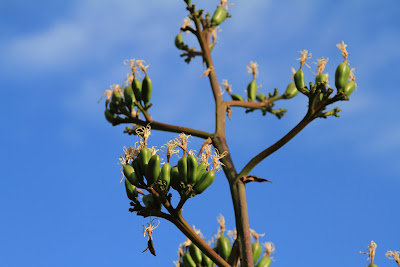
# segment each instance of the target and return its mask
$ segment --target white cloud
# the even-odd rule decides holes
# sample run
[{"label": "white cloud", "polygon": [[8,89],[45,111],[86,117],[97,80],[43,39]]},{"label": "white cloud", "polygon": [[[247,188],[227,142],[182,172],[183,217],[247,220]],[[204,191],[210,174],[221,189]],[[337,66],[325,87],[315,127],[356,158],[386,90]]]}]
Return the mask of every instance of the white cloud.
[{"label": "white cloud", "polygon": [[69,64],[71,61],[76,60],[85,49],[89,41],[87,34],[84,29],[73,23],[57,23],[46,30],[35,35],[25,36],[18,40],[16,40],[6,48],[7,58],[14,58],[14,63],[31,65],[37,67],[54,67]]},{"label": "white cloud", "polygon": [[[155,34],[151,29],[157,30],[156,35],[161,39],[165,39],[166,33],[162,29],[164,25],[152,19],[161,13],[168,14],[175,5],[161,1],[153,5],[145,4],[141,1],[128,1],[124,0],[109,2],[101,1],[85,0],[76,2],[75,10],[69,18],[57,21],[49,25],[44,26],[40,31],[20,36],[5,44],[2,53],[9,66],[20,66],[33,67],[30,71],[49,69],[56,67],[63,67],[75,66],[86,60],[90,60],[96,57],[109,54],[122,44],[137,41],[137,36]],[[153,47],[161,43],[152,43]]]}]

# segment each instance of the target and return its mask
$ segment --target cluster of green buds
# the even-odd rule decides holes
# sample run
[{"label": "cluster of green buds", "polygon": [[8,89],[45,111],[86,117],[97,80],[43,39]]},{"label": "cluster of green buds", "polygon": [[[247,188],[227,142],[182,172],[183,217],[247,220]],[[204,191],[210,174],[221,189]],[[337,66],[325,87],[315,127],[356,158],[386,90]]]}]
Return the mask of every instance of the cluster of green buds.
[{"label": "cluster of green buds", "polygon": [[[210,267],[215,266],[215,265],[211,259],[207,256],[194,244],[188,239],[186,241],[179,246],[178,253],[179,258],[178,261],[174,262],[177,267],[195,267],[199,266]],[[200,230],[196,232],[201,235]]]},{"label": "cluster of green buds", "polygon": [[184,20],[184,23],[180,30],[179,34],[175,38],[174,42],[176,47],[180,50],[186,51],[180,57],[188,57],[184,60],[188,63],[190,63],[191,59],[197,56],[202,55],[202,51],[197,51],[195,47],[191,48],[185,43],[182,34],[184,32],[190,32],[197,36],[197,26],[193,28],[191,20],[195,22],[200,22],[203,27],[203,32],[211,33],[210,35],[208,47],[209,51],[211,52],[215,46],[217,37],[218,26],[223,22],[229,17],[232,17],[227,11],[229,6],[234,5],[228,3],[227,0],[221,0],[219,5],[212,16],[208,12],[204,18],[203,15],[204,10],[196,10],[195,5],[192,5],[190,0],[186,1],[187,5],[187,9],[190,11],[190,15]]},{"label": "cluster of green buds", "polygon": [[[179,258],[178,261],[174,262],[177,267],[212,267],[216,265],[195,245],[188,239],[178,247],[178,254]],[[229,231],[225,234],[225,218],[221,215],[217,218],[219,225],[217,233],[208,243],[214,250],[216,252],[226,261],[232,257],[231,253],[233,253],[235,242],[232,246],[230,239],[235,240],[236,238],[236,230]],[[265,235],[263,234],[257,234],[254,230],[250,229],[251,234],[254,240],[255,240],[252,245],[253,259],[254,265],[257,267],[269,267],[272,259],[271,254],[276,250],[272,242],[267,242],[260,245],[259,238]],[[236,260],[232,260],[236,263],[235,267],[239,261],[239,255],[236,255]],[[198,229],[197,234],[204,239],[205,238]],[[265,249],[263,256],[261,257],[263,250],[263,246]]]},{"label": "cluster of green buds", "polygon": [[[247,72],[252,75],[252,79],[247,86],[246,94],[247,94],[246,100],[239,94],[233,94],[232,92],[231,85],[228,84],[227,80],[225,80],[220,84],[224,86],[223,92],[227,91],[233,101],[239,101],[243,102],[245,101],[249,104],[253,106],[246,109],[246,113],[252,112],[257,109],[261,110],[263,115],[267,115],[267,112],[271,113],[275,115],[280,119],[284,116],[287,110],[285,109],[272,109],[275,105],[274,101],[287,98],[283,95],[279,95],[278,90],[275,88],[273,93],[268,93],[268,97],[263,93],[258,92],[261,85],[256,84],[256,78],[259,72],[257,62],[251,61],[247,68]],[[256,104],[253,102],[259,102]]]},{"label": "cluster of green buds", "polygon": [[[139,201],[138,197],[139,193],[143,194],[142,201],[146,209],[161,210],[161,206],[162,198],[170,198],[169,192],[171,187],[180,193],[181,198],[187,199],[202,193],[213,183],[215,177],[215,172],[221,170],[221,162],[219,161],[225,154],[220,154],[216,151],[212,151],[211,145],[207,144],[203,145],[198,158],[194,155],[194,151],[188,150],[187,145],[189,136],[182,133],[175,139],[170,141],[160,149],[166,154],[167,163],[162,164],[161,157],[157,152],[160,151],[155,147],[149,148],[147,142],[150,135],[150,126],[145,127],[140,127],[136,129],[136,134],[140,137],[140,141],[135,144],[135,147],[124,148],[124,153],[120,158],[121,170],[125,178],[125,184],[127,196],[133,203],[134,208],[130,211],[140,211],[143,207]],[[181,148],[183,154],[178,160],[176,166],[172,166],[170,162],[172,155],[179,153]],[[145,194],[140,189],[146,189],[150,194]]]},{"label": "cluster of green buds", "polygon": [[[346,49],[347,45],[343,42],[336,45],[341,52],[345,60],[337,66],[335,73],[335,85],[338,93],[343,93],[347,97],[351,95],[357,86],[355,82],[354,69],[350,69],[348,61],[348,56],[349,54]],[[317,65],[317,71],[316,75],[315,84],[316,90],[321,90],[320,101],[325,97],[329,95],[328,74],[323,72],[328,61],[328,57],[326,60],[323,56],[322,58],[318,59],[318,63],[313,63]],[[297,60],[300,60],[300,68],[296,71],[294,71],[293,77],[295,86],[298,91],[305,93],[309,92],[305,84],[304,77],[304,73],[302,69],[303,65],[304,65],[310,68],[311,67],[305,63],[307,59],[311,58],[312,54],[308,54],[308,50],[300,51],[301,57]],[[287,90],[294,92],[293,86],[291,82],[289,85]]]},{"label": "cluster of green buds", "polygon": [[[106,105],[105,116],[108,121],[113,124],[119,123],[123,121],[123,119],[117,115],[121,114],[130,117],[135,117],[139,116],[139,113],[145,111],[151,107],[150,101],[152,94],[152,81],[147,74],[148,64],[146,67],[143,60],[136,60],[133,59],[125,61],[125,64],[129,64],[131,69],[124,86],[117,84],[112,85],[110,90],[105,90],[103,94],[106,96],[105,107]],[[141,81],[136,77],[140,70],[145,76]]]}]

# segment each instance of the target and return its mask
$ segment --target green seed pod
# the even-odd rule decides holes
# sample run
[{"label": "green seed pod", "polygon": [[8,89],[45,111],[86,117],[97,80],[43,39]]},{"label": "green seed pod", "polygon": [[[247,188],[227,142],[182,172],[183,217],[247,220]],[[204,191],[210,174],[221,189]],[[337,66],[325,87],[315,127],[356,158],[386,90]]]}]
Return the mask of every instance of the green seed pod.
[{"label": "green seed pod", "polygon": [[161,203],[150,194],[143,196],[143,202],[146,208],[156,209],[157,210],[161,210]]},{"label": "green seed pod", "polygon": [[130,111],[132,110],[134,102],[136,101],[133,90],[131,85],[129,85],[125,87],[124,92],[124,96],[125,104],[129,110]]},{"label": "green seed pod", "polygon": [[260,93],[256,95],[256,100],[260,102],[261,102],[267,99],[268,98],[264,95],[266,94]]},{"label": "green seed pod", "polygon": [[248,85],[247,89],[248,101],[252,101],[252,102],[256,99],[257,91],[257,85],[255,81],[256,80],[252,80]]},{"label": "green seed pod", "polygon": [[367,266],[368,267],[377,267],[377,265],[373,263],[372,263]]},{"label": "green seed pod", "polygon": [[203,252],[202,254],[202,266],[208,267],[212,267],[214,264],[212,260],[206,255]]},{"label": "green seed pod", "polygon": [[326,74],[322,73],[321,73],[317,75],[315,81],[316,84],[325,83],[329,82],[328,81],[328,78]]},{"label": "green seed pod", "polygon": [[185,183],[186,185],[187,183],[187,158],[188,157],[184,156],[182,158],[178,160],[178,165],[179,175],[180,181]]},{"label": "green seed pod", "polygon": [[130,183],[126,178],[125,180],[125,184],[126,192],[127,196],[130,200],[135,201],[137,200],[138,193],[135,186]]},{"label": "green seed pod", "polygon": [[145,105],[147,105],[150,101],[152,94],[152,82],[150,78],[146,75],[143,80],[142,85],[142,89],[141,93],[142,99]]},{"label": "green seed pod", "polygon": [[295,83],[293,82],[291,82],[287,87],[285,93],[284,92],[284,97],[285,99],[289,99],[295,97],[299,92],[296,87]]},{"label": "green seed pod", "polygon": [[128,177],[132,174],[130,173],[134,173],[134,169],[133,168],[130,164],[127,164],[123,166],[123,172],[125,176],[126,177]]},{"label": "green seed pod", "polygon": [[161,181],[165,188],[165,190],[168,190],[170,184],[171,166],[169,163],[165,163],[161,169],[160,176]]},{"label": "green seed pod", "polygon": [[269,267],[271,263],[271,261],[270,257],[269,257],[265,255],[265,256],[261,258],[261,259],[256,266],[257,267]]},{"label": "green seed pod", "polygon": [[144,176],[146,173],[146,171],[148,163],[151,157],[151,152],[147,147],[143,147],[140,152],[139,157],[138,155],[139,161],[139,167],[140,171]]},{"label": "green seed pod", "polygon": [[348,82],[344,88],[344,93],[348,96],[350,96],[353,92],[357,86],[358,85],[354,82],[356,81],[351,80],[353,81],[350,81],[349,84]]},{"label": "green seed pod", "polygon": [[194,244],[192,242],[190,246],[189,244],[189,252],[193,260],[197,265],[201,265],[202,261],[202,254],[201,250]]},{"label": "green seed pod", "polygon": [[160,163],[160,158],[158,154],[151,156],[147,166],[146,173],[147,185],[150,186],[155,182],[156,182],[159,176],[161,170]]},{"label": "green seed pod", "polygon": [[262,248],[259,242],[258,241],[252,244],[252,247],[253,261],[255,265],[256,263],[260,257],[262,252]]},{"label": "green seed pod", "polygon": [[131,85],[135,96],[136,101],[140,102],[141,101],[141,97],[142,85],[140,81],[135,77],[134,78]]},{"label": "green seed pod", "polygon": [[302,69],[299,69],[294,75],[294,79],[295,85],[298,90],[303,89],[305,86],[304,77],[304,73]]},{"label": "green seed pod", "polygon": [[199,181],[197,181],[197,182],[193,189],[196,194],[200,194],[206,190],[213,182],[215,178],[215,174],[214,171],[209,171],[204,173]]},{"label": "green seed pod", "polygon": [[114,113],[117,113],[119,110],[119,106],[114,102],[110,102],[109,106],[110,110]]},{"label": "green seed pod", "polygon": [[123,167],[123,171],[125,176],[132,185],[137,186],[139,185],[139,181],[135,173],[134,169],[131,165],[127,164]]},{"label": "green seed pod", "polygon": [[122,105],[123,102],[122,97],[119,91],[118,90],[114,90],[112,94],[111,101],[109,106],[111,111],[115,113],[117,113]]},{"label": "green seed pod", "polygon": [[217,251],[220,256],[225,260],[227,260],[231,252],[231,244],[228,238],[222,233],[218,240],[217,241]]},{"label": "green seed pod", "polygon": [[184,46],[183,38],[181,33],[177,35],[175,39],[175,45],[178,49],[182,49]]},{"label": "green seed pod", "polygon": [[218,6],[214,14],[213,15],[212,20],[212,24],[214,24],[216,26],[220,25],[226,18],[227,16],[227,12],[225,8],[221,6]]},{"label": "green seed pod", "polygon": [[135,186],[139,186],[140,185],[139,180],[135,172],[132,172],[130,176],[128,177],[126,177],[131,184]]},{"label": "green seed pod", "polygon": [[189,253],[185,253],[182,258],[183,264],[184,262],[185,267],[196,267],[196,264]]},{"label": "green seed pod", "polygon": [[176,190],[179,191],[180,189],[180,184],[179,171],[177,167],[175,167],[171,169],[171,187]]},{"label": "green seed pod", "polygon": [[197,167],[196,176],[196,183],[200,181],[202,177],[206,170],[207,166],[205,162],[201,162]]},{"label": "green seed pod", "polygon": [[343,91],[344,88],[348,82],[348,80],[350,73],[350,68],[347,62],[341,62],[343,63],[339,64],[336,70],[335,75],[335,85],[338,91],[339,92]]},{"label": "green seed pod", "polygon": [[117,118],[118,117],[109,110],[107,108],[104,113],[107,121],[113,124],[114,123],[116,122]]},{"label": "green seed pod", "polygon": [[197,160],[193,155],[189,155],[187,158],[187,180],[188,184],[192,184],[192,185],[196,183],[197,165],[198,164]]},{"label": "green seed pod", "polygon": [[116,106],[120,106],[122,103],[122,97],[119,91],[118,90],[114,90],[112,94],[111,101],[112,104],[113,102]]},{"label": "green seed pod", "polygon": [[231,97],[233,101],[244,101],[243,97],[237,94],[232,94]]},{"label": "green seed pod", "polygon": [[137,178],[140,183],[144,184],[144,180],[142,172],[140,170],[139,158],[136,158],[132,163],[133,169],[134,167],[134,172]]}]

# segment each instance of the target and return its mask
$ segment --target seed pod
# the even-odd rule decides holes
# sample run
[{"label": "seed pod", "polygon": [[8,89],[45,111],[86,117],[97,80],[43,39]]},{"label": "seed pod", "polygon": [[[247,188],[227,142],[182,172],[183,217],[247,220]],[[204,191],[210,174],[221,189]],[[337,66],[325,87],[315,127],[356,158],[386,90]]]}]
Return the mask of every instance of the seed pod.
[{"label": "seed pod", "polygon": [[180,184],[179,171],[177,167],[175,167],[171,169],[171,183],[170,183],[172,188],[178,191],[180,190]]},{"label": "seed pod", "polygon": [[107,121],[113,124],[117,119],[118,117],[109,110],[107,108],[104,113]]},{"label": "seed pod", "polygon": [[146,173],[147,185],[150,186],[158,179],[161,170],[160,163],[160,158],[158,154],[151,156],[146,169]]},{"label": "seed pod", "polygon": [[126,177],[128,177],[132,174],[130,173],[134,173],[134,169],[133,168],[130,164],[127,164],[123,166],[123,172],[125,176]]},{"label": "seed pod", "polygon": [[233,101],[244,101],[243,97],[237,94],[232,94],[231,97]]},{"label": "seed pod", "polygon": [[295,83],[293,82],[291,82],[287,87],[285,93],[284,92],[284,97],[285,99],[289,99],[295,97],[299,92],[296,87]]},{"label": "seed pod", "polygon": [[208,256],[203,253],[202,254],[202,266],[208,267],[212,267],[214,263],[213,262]]},{"label": "seed pod", "polygon": [[125,87],[124,92],[124,96],[125,104],[129,110],[130,112],[134,106],[133,105],[136,100],[135,97],[133,90],[131,85],[129,85]]},{"label": "seed pod", "polygon": [[229,239],[222,233],[218,240],[217,241],[217,251],[220,256],[225,260],[227,260],[231,252],[231,245]]},{"label": "seed pod", "polygon": [[198,180],[197,182],[193,189],[196,194],[200,194],[206,190],[213,182],[215,178],[215,174],[214,171],[208,171],[204,173],[201,178],[199,182]]},{"label": "seed pod", "polygon": [[258,263],[256,267],[269,267],[271,263],[271,260],[269,256],[265,255],[265,256],[261,258],[261,259]]},{"label": "seed pod", "polygon": [[323,83],[327,83],[328,81],[327,75],[323,73],[321,73],[317,75],[316,78],[315,83],[318,84]]},{"label": "seed pod", "polygon": [[305,86],[304,77],[304,73],[302,69],[299,69],[294,75],[294,81],[297,89],[299,90],[304,88]]},{"label": "seed pod", "polygon": [[338,66],[335,73],[335,85],[338,91],[339,92],[343,91],[343,90],[346,85],[347,84],[350,73],[350,68],[347,62],[343,62],[338,65]]},{"label": "seed pod", "polygon": [[201,162],[197,167],[196,176],[196,183],[200,181],[201,178],[206,170],[207,166],[205,162]]},{"label": "seed pod", "polygon": [[248,101],[252,101],[252,102],[256,99],[257,89],[257,85],[255,81],[256,80],[252,80],[248,85],[247,89]]},{"label": "seed pod", "polygon": [[132,165],[134,169],[135,172],[134,172],[137,178],[140,183],[144,184],[144,180],[142,172],[140,170],[139,158],[136,158],[132,163]]},{"label": "seed pod", "polygon": [[197,160],[193,155],[189,155],[187,158],[187,180],[188,184],[192,184],[192,185],[196,183],[197,165],[198,164]]},{"label": "seed pod", "polygon": [[182,49],[184,46],[183,38],[181,33],[177,35],[175,39],[175,45],[178,49]]},{"label": "seed pod", "polygon": [[114,90],[112,94],[111,101],[112,104],[113,102],[116,106],[120,106],[122,102],[122,97],[119,91],[118,90]]},{"label": "seed pod", "polygon": [[144,176],[146,173],[146,171],[148,163],[151,157],[151,152],[147,147],[143,147],[140,152],[139,157],[138,155],[139,161],[139,167],[140,171]]},{"label": "seed pod", "polygon": [[145,206],[147,208],[159,210],[161,210],[161,204],[158,200],[154,198],[152,194],[150,194],[143,196],[143,199],[142,199]]},{"label": "seed pod", "polygon": [[143,80],[142,87],[142,89],[141,93],[142,99],[145,105],[147,105],[150,101],[152,94],[152,82],[150,78],[146,75]]},{"label": "seed pod", "polygon": [[260,93],[256,95],[256,100],[260,102],[261,102],[267,99],[268,98],[264,95],[266,94]]},{"label": "seed pod", "polygon": [[186,185],[187,183],[187,158],[188,157],[184,156],[179,159],[178,161],[178,165],[179,175],[180,181],[185,183]]},{"label": "seed pod", "polygon": [[344,93],[348,96],[350,96],[353,92],[357,86],[358,85],[354,82],[356,81],[351,80],[353,81],[350,81],[349,84],[348,82],[344,88]]},{"label": "seed pod", "polygon": [[170,183],[171,165],[169,163],[165,163],[161,169],[160,176],[161,181],[165,188],[165,190],[168,190]]},{"label": "seed pod", "polygon": [[185,253],[182,258],[183,264],[184,262],[185,267],[196,267],[196,263],[193,260],[190,254],[189,253]]},{"label": "seed pod", "polygon": [[373,263],[372,263],[367,266],[368,267],[377,267],[377,265]]},{"label": "seed pod", "polygon": [[141,101],[141,97],[142,85],[140,81],[135,77],[134,78],[131,85],[135,96],[136,101],[140,102]]},{"label": "seed pod", "polygon": [[131,165],[127,164],[123,167],[123,171],[125,176],[132,185],[137,186],[139,185],[139,181],[135,173],[134,169]]},{"label": "seed pod", "polygon": [[192,258],[196,265],[201,265],[202,261],[202,254],[201,250],[194,244],[192,242],[189,246],[189,252]]},{"label": "seed pod", "polygon": [[261,255],[262,251],[262,248],[259,242],[258,241],[252,244],[252,247],[253,261],[255,265]]},{"label": "seed pod", "polygon": [[213,15],[212,20],[212,24],[214,24],[216,26],[220,25],[226,18],[227,16],[227,12],[225,8],[221,6],[218,6],[214,14]]},{"label": "seed pod", "polygon": [[138,193],[135,186],[130,183],[126,178],[125,180],[125,187],[127,196],[130,200],[135,201],[137,200]]}]

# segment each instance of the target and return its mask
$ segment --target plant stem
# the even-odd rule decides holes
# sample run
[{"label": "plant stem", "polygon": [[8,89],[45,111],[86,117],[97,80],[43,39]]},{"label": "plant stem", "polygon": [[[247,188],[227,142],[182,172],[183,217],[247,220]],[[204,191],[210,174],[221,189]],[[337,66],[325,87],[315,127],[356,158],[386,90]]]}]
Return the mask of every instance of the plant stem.
[{"label": "plant stem", "polygon": [[246,267],[253,267],[253,259],[251,245],[249,222],[246,197],[245,191],[245,187],[243,183],[233,183],[237,175],[232,159],[230,155],[225,136],[225,113],[227,109],[227,104],[223,101],[217,79],[208,44],[210,39],[210,30],[202,31],[200,18],[196,16],[192,13],[197,33],[196,35],[203,52],[203,59],[206,64],[207,68],[211,70],[208,76],[210,81],[211,88],[213,93],[216,106],[216,127],[215,134],[211,137],[215,148],[217,148],[220,153],[227,152],[227,156],[221,159],[222,163],[224,164],[223,168],[226,176],[230,184],[230,188],[235,214],[236,226],[240,244],[241,262],[241,266]]},{"label": "plant stem", "polygon": [[182,216],[180,211],[179,211],[174,214],[172,223],[173,222],[197,247],[204,253],[215,263],[219,266],[227,267],[231,266],[211,248],[190,226],[184,219]]},{"label": "plant stem", "polygon": [[259,163],[264,159],[279,149],[288,142],[302,130],[315,118],[308,112],[304,118],[290,131],[283,137],[275,143],[266,149],[261,152],[250,160],[245,166],[242,170],[237,177],[237,179],[239,179],[245,176],[249,175],[250,171]]},{"label": "plant stem", "polygon": [[210,133],[195,129],[179,126],[167,124],[155,121],[149,121],[151,122],[141,120],[133,117],[124,120],[124,123],[133,123],[144,126],[150,124],[153,130],[157,130],[170,132],[181,133],[183,132],[187,134],[201,138],[206,139],[212,136],[212,134]]}]

